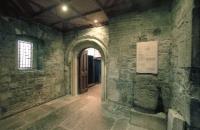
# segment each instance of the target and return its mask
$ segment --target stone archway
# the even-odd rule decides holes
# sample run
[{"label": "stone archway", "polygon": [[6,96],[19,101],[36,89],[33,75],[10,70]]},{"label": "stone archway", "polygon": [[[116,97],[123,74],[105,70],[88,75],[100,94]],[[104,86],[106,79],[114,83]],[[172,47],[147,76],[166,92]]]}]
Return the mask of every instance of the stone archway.
[{"label": "stone archway", "polygon": [[101,66],[102,74],[101,73],[102,95],[101,93],[102,100],[105,100],[106,98],[106,79],[107,73],[106,75],[107,69],[107,58],[108,54],[107,53],[107,49],[102,41],[94,37],[86,36],[88,37],[83,37],[79,39],[73,41],[68,47],[66,51],[66,66],[67,70],[68,71],[64,72],[69,74],[65,74],[65,79],[67,79],[65,82],[69,81],[65,84],[67,87],[67,84],[70,89],[70,94],[74,96],[78,95],[78,76],[77,67],[78,63],[77,58],[79,54],[83,49],[89,48],[93,48],[98,49],[102,57],[102,62]]}]

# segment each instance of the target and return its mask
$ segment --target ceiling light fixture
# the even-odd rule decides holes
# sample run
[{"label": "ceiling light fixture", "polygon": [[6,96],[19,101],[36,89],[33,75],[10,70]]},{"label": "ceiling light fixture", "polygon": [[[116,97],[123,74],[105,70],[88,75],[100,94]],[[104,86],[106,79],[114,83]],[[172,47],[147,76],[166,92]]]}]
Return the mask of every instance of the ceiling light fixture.
[{"label": "ceiling light fixture", "polygon": [[66,12],[68,9],[69,8],[65,5],[62,5],[62,11]]},{"label": "ceiling light fixture", "polygon": [[97,21],[95,18],[94,23],[98,23],[98,19]]}]

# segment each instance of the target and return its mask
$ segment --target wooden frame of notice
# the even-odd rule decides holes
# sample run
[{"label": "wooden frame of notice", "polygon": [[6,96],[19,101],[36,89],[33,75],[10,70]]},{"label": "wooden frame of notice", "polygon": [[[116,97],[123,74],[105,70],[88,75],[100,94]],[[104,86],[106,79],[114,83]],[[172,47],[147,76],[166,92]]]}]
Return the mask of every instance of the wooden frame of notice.
[{"label": "wooden frame of notice", "polygon": [[137,73],[152,74],[157,74],[158,72],[158,41],[149,41],[147,42],[139,42],[135,45],[137,45],[136,60],[136,71]]}]

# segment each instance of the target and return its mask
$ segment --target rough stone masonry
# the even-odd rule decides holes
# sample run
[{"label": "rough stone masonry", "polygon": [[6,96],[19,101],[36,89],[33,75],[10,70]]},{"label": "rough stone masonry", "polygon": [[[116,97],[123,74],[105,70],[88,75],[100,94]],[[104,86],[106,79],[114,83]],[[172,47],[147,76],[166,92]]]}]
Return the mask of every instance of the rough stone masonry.
[{"label": "rough stone masonry", "polygon": [[[129,108],[133,108],[141,112],[150,113],[156,113],[163,112],[167,114],[170,108],[183,116],[187,124],[186,127],[190,128],[199,129],[200,115],[200,84],[199,80],[200,74],[199,46],[200,24],[199,15],[200,5],[198,0],[175,0],[170,8],[164,5],[158,8],[153,8],[145,11],[137,12],[132,12],[111,18],[108,25],[100,27],[84,29],[85,30],[73,30],[67,33],[63,33],[40,24],[32,23],[5,17],[0,17],[0,118],[4,118],[13,114],[49,101],[62,96],[71,94],[71,69],[66,61],[67,58],[66,51],[72,45],[76,39],[85,38],[92,38],[97,39],[103,43],[107,50],[108,54],[108,59],[106,63],[107,68],[106,103],[121,105]],[[158,53],[158,74],[140,74],[136,73],[136,43],[155,40],[159,42]],[[37,61],[34,65],[34,69],[30,71],[19,71],[17,68],[17,55],[16,42],[20,39],[27,39],[33,42],[37,47],[37,51],[34,55],[35,60]]]}]

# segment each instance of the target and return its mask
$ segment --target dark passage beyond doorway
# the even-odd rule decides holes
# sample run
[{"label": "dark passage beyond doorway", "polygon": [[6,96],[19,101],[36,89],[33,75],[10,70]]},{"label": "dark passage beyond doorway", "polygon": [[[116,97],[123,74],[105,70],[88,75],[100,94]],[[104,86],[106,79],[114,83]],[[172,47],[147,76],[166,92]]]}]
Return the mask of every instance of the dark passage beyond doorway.
[{"label": "dark passage beyond doorway", "polygon": [[88,49],[84,49],[80,54],[78,59],[79,63],[78,70],[79,80],[78,85],[79,83],[79,94],[81,94],[87,91],[89,87],[91,87],[95,85],[95,84],[99,84],[101,81],[101,56],[98,50],[97,50],[93,48],[86,48]]}]

